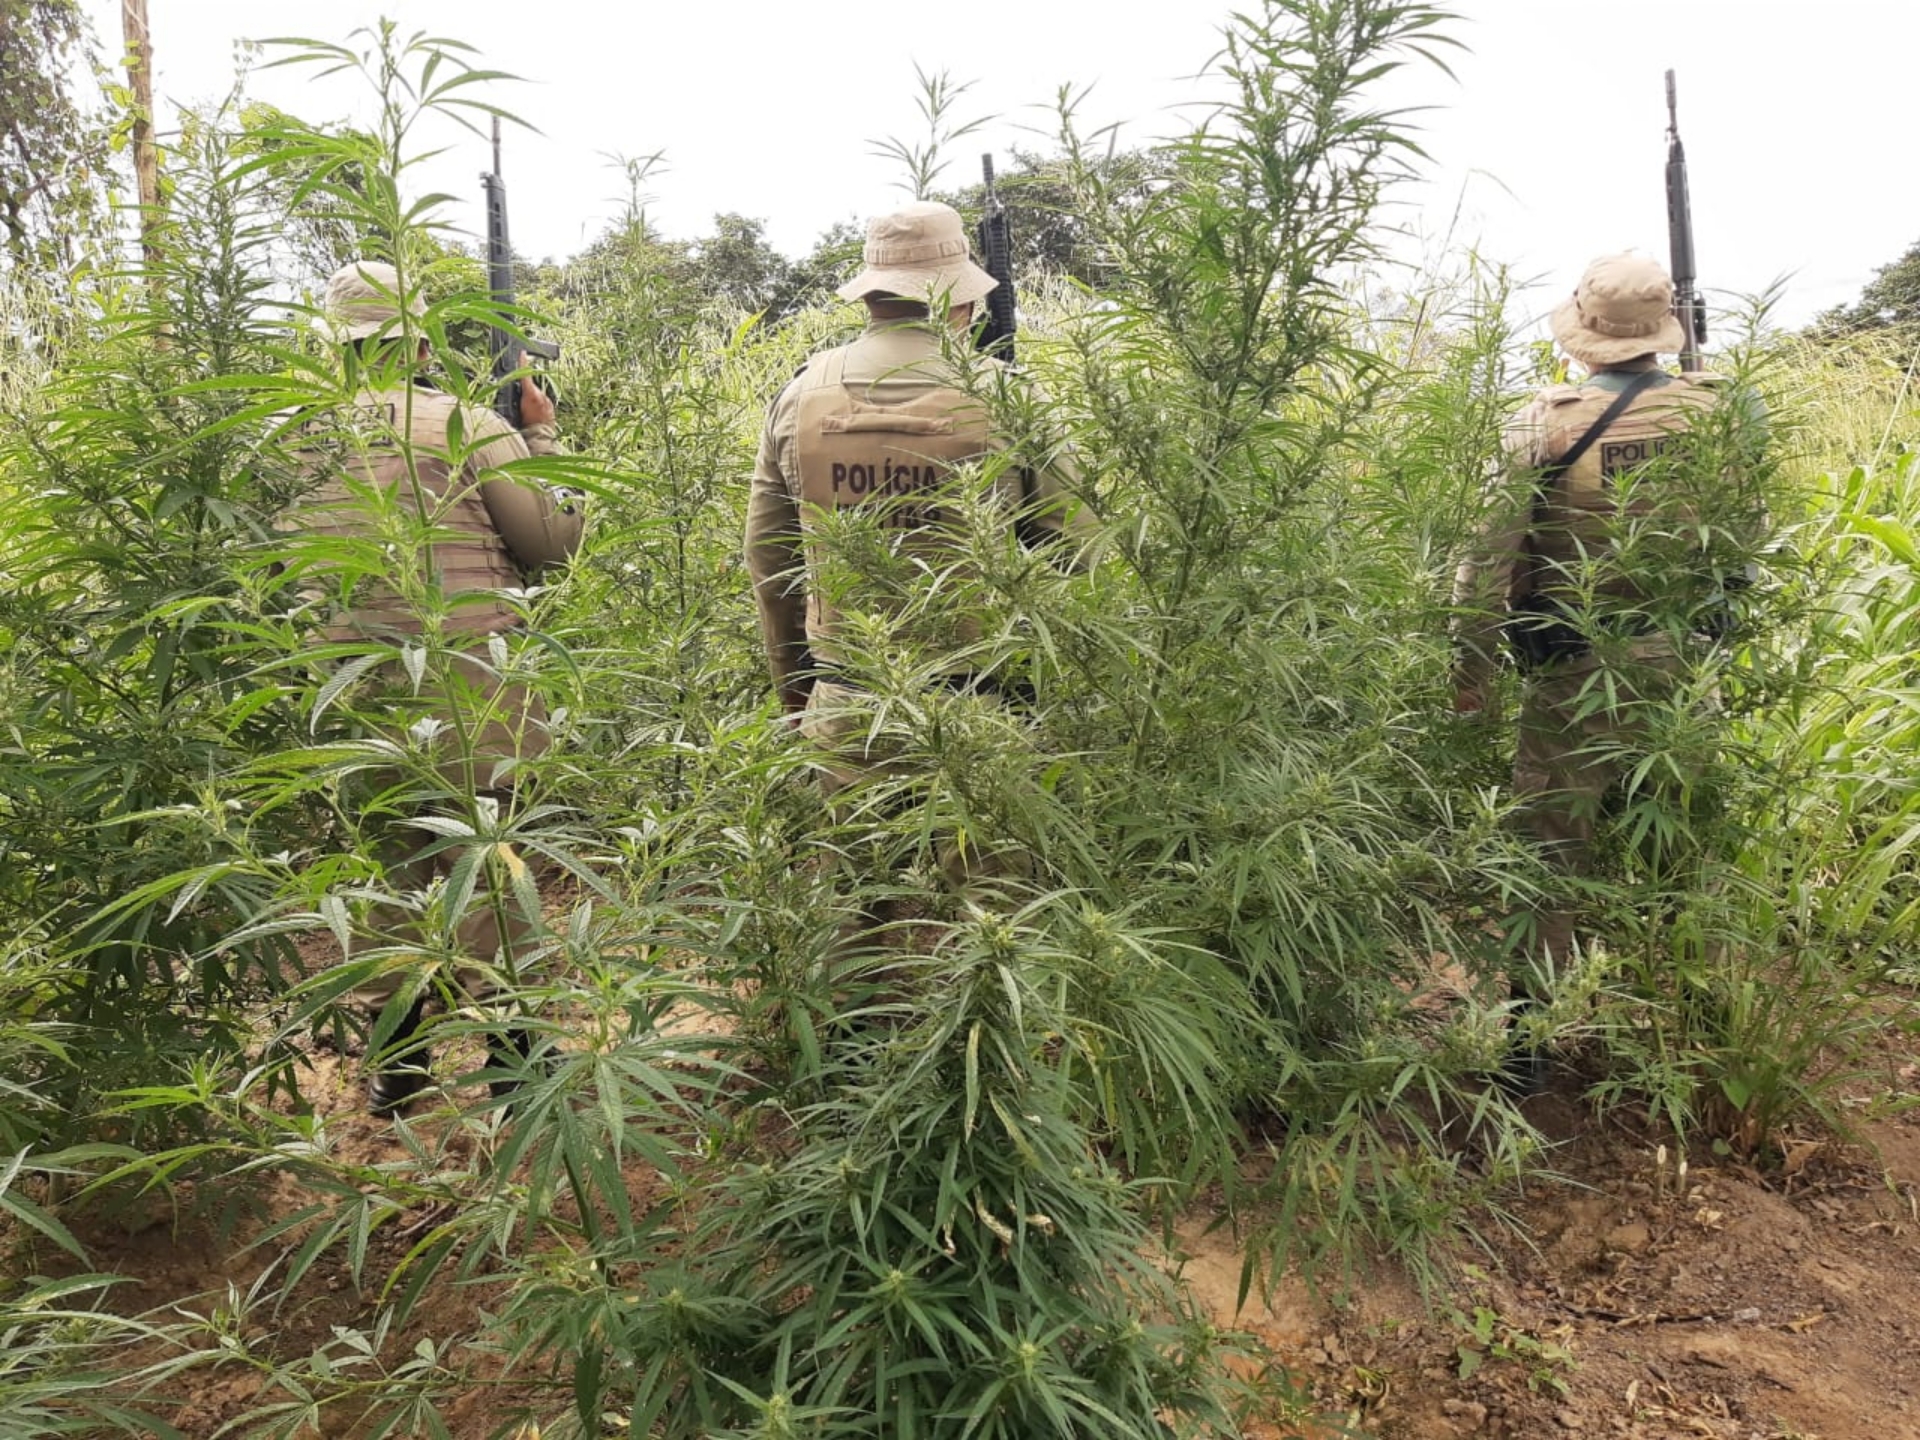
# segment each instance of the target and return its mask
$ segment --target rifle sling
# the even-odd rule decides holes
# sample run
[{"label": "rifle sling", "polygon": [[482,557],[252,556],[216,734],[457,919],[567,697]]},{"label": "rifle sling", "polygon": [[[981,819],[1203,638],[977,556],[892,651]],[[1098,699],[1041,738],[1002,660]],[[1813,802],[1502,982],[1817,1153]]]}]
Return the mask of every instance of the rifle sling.
[{"label": "rifle sling", "polygon": [[[1535,548],[1533,531],[1538,530],[1546,521],[1551,486],[1567,474],[1609,427],[1639,396],[1658,381],[1667,378],[1657,367],[1635,376],[1592,424],[1561,457],[1539,471],[1532,502],[1532,523],[1526,542],[1526,556],[1524,562],[1528,597],[1533,594],[1539,557]],[[1510,606],[1518,602],[1510,599]]]},{"label": "rifle sling", "polygon": [[1656,381],[1668,378],[1662,370],[1651,369],[1636,376],[1615,398],[1607,408],[1563,455],[1540,471],[1534,497],[1534,521],[1541,524],[1550,486],[1566,474],[1585,454],[1615,420],[1647,389]]}]

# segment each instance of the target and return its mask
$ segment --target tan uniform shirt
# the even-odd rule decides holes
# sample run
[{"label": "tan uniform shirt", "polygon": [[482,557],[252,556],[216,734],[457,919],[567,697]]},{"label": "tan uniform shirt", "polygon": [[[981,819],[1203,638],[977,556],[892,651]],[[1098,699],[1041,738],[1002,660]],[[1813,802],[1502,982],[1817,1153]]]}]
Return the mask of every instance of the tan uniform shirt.
[{"label": "tan uniform shirt", "polygon": [[[532,454],[559,453],[552,425],[539,425],[518,434],[493,411],[463,404],[437,390],[418,385],[362,390],[345,411],[336,411],[307,425],[315,447],[306,453],[317,482],[289,519],[310,534],[365,534],[369,517],[355,487],[385,486],[401,507],[421,506],[440,537],[430,545],[431,577],[450,604],[449,629],[477,634],[495,633],[516,624],[515,610],[497,592],[525,585],[545,568],[568,560],[580,541],[585,517],[546,488],[500,475],[499,467]],[[328,616],[324,638],[335,641],[369,635],[418,634],[423,626],[391,587],[362,579],[355,588],[351,608]]]},{"label": "tan uniform shirt", "polygon": [[[1005,449],[1005,441],[991,432],[983,405],[954,387],[951,365],[942,355],[943,336],[927,321],[873,321],[854,343],[816,355],[773,401],[764,427],[752,481],[744,549],[773,678],[788,709],[805,704],[809,658],[834,663],[837,614],[811,582],[809,544],[829,512],[855,505],[871,507],[917,548],[941,550],[940,496],[953,465]],[[994,480],[1027,526],[1054,535],[1092,521],[1067,497],[1074,478],[1069,460],[1055,456],[1044,467],[1007,466]]]},{"label": "tan uniform shirt", "polygon": [[[1568,472],[1541,491],[1538,471],[1563,457],[1612,404],[1627,379],[1654,366],[1650,360],[1614,368],[1581,385],[1555,385],[1541,391],[1509,422],[1503,437],[1504,462],[1488,496],[1487,519],[1455,578],[1457,687],[1483,696],[1501,650],[1503,625],[1509,611],[1538,587],[1552,592],[1555,575],[1564,575],[1607,548],[1620,508],[1612,486],[1614,479],[1664,454],[1701,410],[1718,402],[1716,392],[1689,379],[1670,378],[1641,392]],[[1600,574],[1598,594],[1628,605],[1643,600],[1633,575],[1621,567]],[[1652,502],[1644,495],[1631,502],[1636,513]]]}]

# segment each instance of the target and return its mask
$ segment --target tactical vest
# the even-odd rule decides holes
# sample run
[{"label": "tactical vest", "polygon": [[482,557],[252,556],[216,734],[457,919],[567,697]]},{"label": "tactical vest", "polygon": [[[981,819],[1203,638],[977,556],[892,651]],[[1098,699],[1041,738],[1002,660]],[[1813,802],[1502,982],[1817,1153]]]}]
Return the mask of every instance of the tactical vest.
[{"label": "tactical vest", "polygon": [[[819,356],[797,380],[797,431],[794,449],[800,495],[800,519],[809,570],[817,572],[824,519],[851,506],[867,510],[908,549],[938,558],[952,549],[941,506],[954,468],[978,459],[995,447],[984,406],[961,391],[907,368],[870,383],[846,381],[846,349]],[[806,624],[809,646],[818,660],[835,665],[843,659],[833,642],[840,612],[817,583],[808,585]],[[956,639],[977,638],[977,631],[961,621]]]},{"label": "tactical vest", "polygon": [[[301,527],[317,534],[354,535],[367,533],[367,522],[348,480],[387,488],[411,512],[414,480],[436,531],[448,535],[427,547],[433,580],[452,604],[447,629],[482,634],[505,630],[518,622],[512,607],[492,592],[525,584],[509,549],[491,521],[476,474],[513,456],[491,453],[499,442],[490,442],[470,455],[457,471],[449,456],[449,427],[459,403],[449,395],[423,388],[360,392],[350,412],[329,416],[322,449],[313,453],[312,466],[319,479],[297,516]],[[353,609],[331,615],[323,633],[335,642],[367,635],[420,633],[423,624],[395,590],[364,577],[356,585]],[[410,437],[411,467],[399,444],[403,430]],[[474,446],[479,438],[470,429],[462,445]]]},{"label": "tactical vest", "polygon": [[[1680,460],[1692,420],[1719,399],[1710,388],[1690,380],[1677,379],[1638,394],[1565,473],[1544,482],[1535,502],[1530,544],[1532,563],[1516,567],[1516,601],[1537,589],[1551,595],[1557,577],[1578,575],[1599,596],[1634,606],[1648,601],[1631,566],[1610,563],[1624,525],[1657,514],[1661,529],[1676,529],[1692,523],[1693,509],[1660,487],[1657,470],[1639,482],[1617,488],[1629,474],[1652,462],[1673,463]],[[1538,458],[1550,464],[1567,454],[1616,398],[1616,393],[1592,385],[1549,392],[1544,441]]]}]

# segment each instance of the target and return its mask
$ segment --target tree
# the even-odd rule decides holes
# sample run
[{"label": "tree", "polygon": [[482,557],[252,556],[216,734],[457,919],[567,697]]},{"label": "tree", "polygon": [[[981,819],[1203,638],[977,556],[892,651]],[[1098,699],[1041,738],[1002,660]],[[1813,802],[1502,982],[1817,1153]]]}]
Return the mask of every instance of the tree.
[{"label": "tree", "polygon": [[339,206],[302,202],[316,183],[338,184],[354,195],[365,196],[367,159],[376,153],[374,137],[341,123],[314,124],[261,101],[245,101],[227,123],[237,125],[236,145],[241,154],[273,161],[262,169],[262,192],[282,207],[284,216],[279,247],[297,279],[316,283],[353,259],[374,254],[391,239],[359,222]]},{"label": "tree", "polygon": [[795,304],[804,304],[823,296],[848,279],[859,269],[864,241],[864,227],[851,218],[835,222],[818,236],[811,251],[793,265]]},{"label": "tree", "polygon": [[1876,270],[1874,279],[1863,288],[1860,299],[1852,306],[1835,307],[1816,318],[1814,329],[1816,334],[1835,336],[1874,330],[1920,330],[1920,242],[1916,242],[1897,260]]},{"label": "tree", "polygon": [[792,275],[793,264],[765,240],[765,220],[725,212],[714,217],[714,233],[693,243],[689,253],[697,286],[711,299],[744,311],[768,311],[773,301],[784,294]]},{"label": "tree", "polygon": [[556,266],[540,266],[530,287],[567,302],[596,298],[601,304],[644,288],[653,304],[679,315],[708,308],[760,314],[769,325],[809,306],[849,272],[848,260],[859,255],[860,240],[844,222],[824,233],[810,255],[796,262],[776,250],[765,237],[765,220],[732,213],[715,215],[712,234],[690,242],[664,238],[653,229],[642,210],[636,207],[581,253]]},{"label": "tree", "polygon": [[72,268],[80,242],[99,233],[106,214],[101,178],[108,168],[109,138],[73,101],[68,80],[76,66],[95,62],[92,38],[77,0],[0,0],[0,237],[9,266],[48,273]]}]

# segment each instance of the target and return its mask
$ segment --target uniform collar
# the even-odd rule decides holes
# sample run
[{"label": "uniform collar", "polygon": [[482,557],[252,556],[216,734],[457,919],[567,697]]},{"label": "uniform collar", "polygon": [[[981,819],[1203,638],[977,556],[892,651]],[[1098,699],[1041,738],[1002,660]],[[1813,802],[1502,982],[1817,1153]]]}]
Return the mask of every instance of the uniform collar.
[{"label": "uniform collar", "polygon": [[1606,367],[1591,374],[1583,383],[1584,387],[1614,394],[1622,392],[1639,376],[1652,372],[1662,377],[1653,383],[1653,389],[1673,383],[1673,376],[1658,365],[1656,357]]},{"label": "uniform collar", "polygon": [[1636,374],[1659,368],[1658,356],[1649,355],[1603,367],[1595,372],[1595,376],[1607,374]]},{"label": "uniform collar", "polygon": [[915,331],[937,337],[937,331],[931,317],[919,316],[887,318],[870,316],[863,332],[869,336],[906,331]]}]

